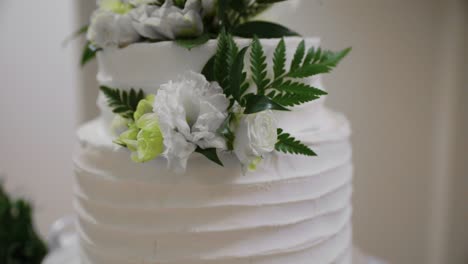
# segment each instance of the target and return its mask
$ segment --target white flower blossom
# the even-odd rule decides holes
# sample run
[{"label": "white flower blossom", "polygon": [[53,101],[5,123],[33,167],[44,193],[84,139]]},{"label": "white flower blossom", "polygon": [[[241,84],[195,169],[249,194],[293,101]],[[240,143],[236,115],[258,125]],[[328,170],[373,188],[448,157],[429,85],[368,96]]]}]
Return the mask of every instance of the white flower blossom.
[{"label": "white flower blossom", "polygon": [[153,5],[142,5],[132,10],[130,14],[133,20],[133,25],[136,30],[142,36],[154,40],[172,40],[181,37],[195,37],[201,35],[203,32],[203,23],[201,15],[201,4],[200,0],[188,0],[183,10],[174,5],[172,0],[168,0],[160,7]]},{"label": "white flower blossom", "polygon": [[181,76],[179,80],[162,85],[156,94],[153,111],[159,116],[159,123],[164,139],[165,150],[164,154],[169,163],[169,167],[178,171],[184,171],[189,157],[198,147],[204,149],[209,148],[226,149],[226,140],[216,132],[227,116],[227,109],[229,105],[229,101],[224,94],[222,88],[215,82],[209,83],[203,75],[193,72],[189,72]]},{"label": "white flower blossom", "polygon": [[92,17],[90,26],[87,33],[87,39],[99,47],[113,47],[124,46],[136,42],[140,38],[137,32],[132,26],[131,18],[126,14],[117,14],[110,11],[102,10],[96,10]]},{"label": "white flower blossom", "polygon": [[254,171],[259,161],[267,154],[271,153],[275,148],[278,139],[277,130],[277,124],[272,111],[264,111],[259,113],[246,115],[242,116],[239,122],[239,124],[235,132],[234,152],[242,164],[244,172],[247,168]]}]

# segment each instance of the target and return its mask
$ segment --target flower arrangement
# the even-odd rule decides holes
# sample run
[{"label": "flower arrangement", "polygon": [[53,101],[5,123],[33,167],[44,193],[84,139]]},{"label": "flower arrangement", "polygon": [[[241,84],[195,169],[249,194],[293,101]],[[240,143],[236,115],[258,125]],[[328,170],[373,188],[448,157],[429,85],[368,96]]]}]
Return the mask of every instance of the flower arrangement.
[{"label": "flower arrangement", "polygon": [[[216,54],[208,61],[201,73],[189,72],[183,73],[178,80],[174,80],[162,85],[154,94],[146,95],[141,91],[132,90],[128,92],[101,86],[102,92],[107,96],[109,105],[115,113],[126,120],[127,129],[114,142],[132,151],[132,159],[137,162],[146,162],[163,155],[167,159],[170,168],[176,171],[184,171],[190,156],[196,151],[217,164],[223,165],[218,155],[222,152],[230,152],[238,158],[244,171],[254,170],[263,159],[274,151],[311,156],[315,156],[314,151],[277,126],[273,111],[290,111],[293,106],[300,105],[318,99],[327,93],[300,81],[304,78],[329,72],[349,53],[350,49],[334,52],[311,48],[307,50],[304,41],[299,43],[290,66],[286,66],[286,48],[284,39],[279,40],[274,53],[272,66],[269,70],[263,47],[259,39],[255,36],[250,45],[240,50],[232,35],[222,31],[219,37]],[[249,65],[244,65],[246,55],[250,57]],[[247,76],[246,69],[251,70],[251,76]]]},{"label": "flower arrangement", "polygon": [[[132,160],[136,162],[146,162],[162,156],[167,159],[169,167],[176,171],[184,171],[190,156],[195,152],[222,166],[219,154],[225,152],[231,153],[239,160],[244,172],[256,169],[263,159],[275,151],[292,154],[316,156],[314,151],[278,126],[273,111],[290,111],[292,107],[316,100],[325,95],[324,91],[305,83],[302,79],[329,72],[350,52],[350,48],[337,52],[311,48],[307,49],[303,40],[297,47],[290,65],[286,65],[286,48],[284,37],[297,36],[296,32],[276,23],[254,20],[258,15],[276,3],[289,0],[98,0],[98,8],[92,16],[90,25],[82,28],[78,33],[87,33],[88,43],[82,56],[82,65],[91,59],[103,48],[123,48],[135,42],[173,41],[179,45],[189,49],[203,44],[212,39],[217,39],[217,52],[206,64],[201,72],[183,72],[178,79],[162,85],[152,94],[146,94],[141,90],[124,91],[104,86],[100,88],[116,116],[117,123],[123,128],[114,142],[119,145],[130,150]],[[273,57],[272,63],[268,64],[264,50],[259,38],[279,38]],[[235,36],[252,39],[250,45],[241,49],[235,42]]]},{"label": "flower arrangement", "polygon": [[106,47],[124,47],[135,42],[143,42],[174,41],[185,48],[192,48],[205,43],[211,39],[216,39],[223,30],[235,36],[250,38],[254,36],[261,38],[279,38],[285,36],[297,36],[297,33],[281,25],[275,23],[255,20],[258,15],[270,8],[273,4],[288,0],[97,0],[98,9],[93,13],[90,24],[80,29],[77,34],[86,33],[88,41],[83,52],[82,61],[83,65],[95,57],[96,53]]}]

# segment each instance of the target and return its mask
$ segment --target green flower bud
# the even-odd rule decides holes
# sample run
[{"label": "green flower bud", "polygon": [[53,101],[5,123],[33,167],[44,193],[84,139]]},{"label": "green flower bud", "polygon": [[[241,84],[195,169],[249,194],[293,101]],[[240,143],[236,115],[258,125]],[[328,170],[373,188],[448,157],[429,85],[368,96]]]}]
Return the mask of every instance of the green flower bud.
[{"label": "green flower bud", "polygon": [[133,8],[130,4],[126,3],[121,2],[123,1],[117,0],[100,0],[99,4],[100,8],[104,10],[111,11],[114,13],[119,14],[125,14],[132,10]]},{"label": "green flower bud", "polygon": [[164,150],[163,137],[162,133],[159,126],[159,121],[157,115],[153,113],[147,113],[142,116],[138,119],[136,123],[136,127],[140,130],[137,135],[137,139],[136,150],[132,154],[132,159],[136,162],[144,162],[149,161],[153,159],[162,154]]},{"label": "green flower bud", "polygon": [[253,172],[257,170],[257,166],[261,163],[262,159],[263,161],[262,157],[256,157],[250,164],[249,163],[248,170]]},{"label": "green flower bud", "polygon": [[136,151],[137,147],[137,138],[139,130],[135,125],[136,124],[129,124],[129,129],[121,134],[118,139],[114,141],[115,143],[126,147],[132,151]]},{"label": "green flower bud", "polygon": [[153,111],[153,107],[155,96],[153,95],[148,95],[147,97],[139,102],[136,110],[134,114],[134,120],[138,120],[145,114],[150,113]]}]

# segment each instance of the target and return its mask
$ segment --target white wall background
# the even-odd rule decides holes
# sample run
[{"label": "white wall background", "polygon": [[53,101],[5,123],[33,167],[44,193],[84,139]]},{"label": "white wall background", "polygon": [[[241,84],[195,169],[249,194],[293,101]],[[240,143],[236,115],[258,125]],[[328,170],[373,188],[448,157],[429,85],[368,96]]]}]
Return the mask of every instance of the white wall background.
[{"label": "white wall background", "polygon": [[[468,262],[468,199],[467,195],[468,179],[467,157],[468,111],[465,104],[468,100],[468,63],[467,2],[462,0],[397,0],[391,1],[371,0],[304,0],[294,14],[283,8],[276,9],[280,19],[307,35],[321,35],[325,47],[336,49],[352,45],[354,50],[349,59],[325,80],[330,91],[329,105],[347,114],[353,124],[356,168],[354,203],[355,207],[354,224],[356,242],[368,251],[400,264],[428,263],[461,264]],[[96,65],[89,65],[83,71],[78,68],[77,50],[74,46],[64,49],[60,46],[63,39],[86,20],[96,1],[50,1],[2,0],[0,4],[0,92],[0,171],[6,173],[9,189],[35,200],[39,225],[44,234],[52,220],[71,211],[71,160],[76,124],[91,117],[97,112],[94,104],[97,87],[94,80]]]},{"label": "white wall background", "polygon": [[72,168],[71,158],[74,141],[74,133],[77,123],[77,97],[79,93],[78,64],[73,47],[62,48],[62,41],[77,27],[74,4],[72,1],[54,1],[0,0],[0,7],[0,172],[7,183],[8,189],[18,195],[25,196],[35,201],[38,223],[44,234],[51,222],[66,213],[71,212]]}]

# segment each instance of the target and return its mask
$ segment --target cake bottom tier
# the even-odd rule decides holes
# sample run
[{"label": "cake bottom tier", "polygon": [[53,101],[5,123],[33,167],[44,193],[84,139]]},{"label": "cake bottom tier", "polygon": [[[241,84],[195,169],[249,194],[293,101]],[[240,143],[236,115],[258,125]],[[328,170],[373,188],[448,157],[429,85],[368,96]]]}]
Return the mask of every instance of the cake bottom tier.
[{"label": "cake bottom tier", "polygon": [[313,147],[319,156],[314,158],[276,154],[265,160],[257,171],[243,175],[237,162],[229,154],[222,157],[225,167],[221,168],[200,156],[195,156],[190,160],[185,174],[175,174],[167,170],[163,159],[144,164],[136,164],[129,160],[129,152],[112,146],[110,138],[103,133],[103,126],[98,119],[80,128],[80,145],[74,160],[76,174],[75,205],[78,218],[81,264],[290,264],[351,263],[352,234],[350,221],[351,217],[352,169],[350,144],[348,140],[348,123],[340,116],[329,113],[334,122],[330,122],[330,126],[314,132],[303,133],[303,140]]}]

